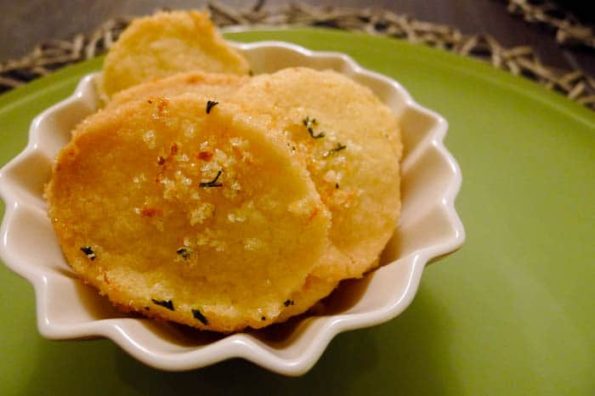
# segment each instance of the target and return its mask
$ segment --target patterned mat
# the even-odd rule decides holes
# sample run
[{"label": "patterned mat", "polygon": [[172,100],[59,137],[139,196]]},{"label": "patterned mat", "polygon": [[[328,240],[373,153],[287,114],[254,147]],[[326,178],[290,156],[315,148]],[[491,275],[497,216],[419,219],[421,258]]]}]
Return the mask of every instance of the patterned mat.
[{"label": "patterned mat", "polygon": [[[411,17],[385,10],[318,7],[301,4],[293,4],[284,8],[274,10],[265,8],[265,1],[259,0],[253,7],[243,10],[237,10],[215,1],[209,2],[208,7],[215,22],[219,27],[261,25],[277,26],[284,25],[326,27],[402,39],[485,60],[495,67],[517,75],[525,76],[595,111],[595,79],[577,70],[561,70],[542,64],[530,46],[504,47],[494,37],[487,35],[467,35],[450,26],[421,21]],[[22,58],[7,61],[0,64],[0,92],[9,90],[67,65],[94,57],[105,52],[115,41],[132,18],[123,17],[110,20],[90,35],[79,34],[69,40],[53,40],[40,44],[30,53]],[[595,48],[595,35],[592,28],[583,25],[570,14],[564,12],[548,1],[508,0],[508,11],[521,16],[527,21],[549,27],[561,45]]]}]

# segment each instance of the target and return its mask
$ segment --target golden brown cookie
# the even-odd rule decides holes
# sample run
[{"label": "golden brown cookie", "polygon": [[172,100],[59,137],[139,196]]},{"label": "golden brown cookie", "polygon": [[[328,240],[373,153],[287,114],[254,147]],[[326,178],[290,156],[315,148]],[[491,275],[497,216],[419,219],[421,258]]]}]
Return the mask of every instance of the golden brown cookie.
[{"label": "golden brown cookie", "polygon": [[274,127],[285,131],[292,144],[292,149],[303,158],[319,193],[332,215],[330,239],[334,248],[326,252],[328,258],[315,271],[318,277],[336,280],[360,276],[377,265],[377,258],[395,230],[400,207],[399,162],[401,151],[400,131],[397,117],[369,89],[336,72],[315,70],[304,68],[290,68],[273,74],[256,76],[237,90],[230,99],[240,104],[249,113],[271,115]]},{"label": "golden brown cookie", "polygon": [[206,72],[245,75],[249,74],[249,66],[246,60],[223,40],[206,13],[194,11],[177,11],[173,12],[160,12],[152,16],[134,19],[109,51],[104,62],[101,88],[104,94],[111,98],[115,93],[127,88],[152,79],[166,77],[177,73],[197,70]]},{"label": "golden brown cookie", "polygon": [[97,288],[114,303],[126,309],[204,329],[228,332],[248,327],[259,328],[274,322],[294,297],[304,286],[308,275],[319,260],[328,241],[329,215],[307,172],[282,136],[264,128],[271,122],[255,115],[248,115],[232,104],[208,102],[193,95],[182,95],[175,98],[133,102],[97,113],[79,126],[72,141],[60,152],[46,194],[51,218],[67,261],[85,282]]}]

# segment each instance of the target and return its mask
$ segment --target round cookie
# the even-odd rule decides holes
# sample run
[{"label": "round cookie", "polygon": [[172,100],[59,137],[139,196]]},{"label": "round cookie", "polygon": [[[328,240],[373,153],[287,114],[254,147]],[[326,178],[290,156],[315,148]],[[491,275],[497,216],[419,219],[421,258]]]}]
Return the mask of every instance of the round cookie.
[{"label": "round cookie", "polygon": [[101,86],[104,93],[109,97],[119,91],[154,78],[159,78],[186,71],[199,70],[207,72],[247,75],[250,69],[246,60],[236,51],[228,46],[216,30],[206,13],[191,11],[178,11],[174,12],[159,12],[152,16],[134,19],[108,53],[104,62]]},{"label": "round cookie", "polygon": [[212,100],[218,100],[225,99],[233,93],[242,85],[248,81],[250,77],[227,74],[208,73],[197,71],[181,73],[175,75],[159,79],[157,79],[134,86],[115,94],[109,102],[107,106],[114,107],[129,102],[137,100],[142,100],[152,97],[171,97],[186,93],[193,93]]},{"label": "round cookie", "polygon": [[175,98],[133,102],[97,113],[78,127],[71,142],[60,152],[46,194],[51,219],[68,262],[84,281],[96,287],[114,303],[122,308],[204,329],[227,332],[249,327],[258,328],[274,322],[303,285],[328,242],[329,216],[306,170],[291,151],[284,138],[264,129],[269,122],[256,116],[248,116],[234,105],[223,103],[214,106],[193,95],[182,95]]},{"label": "round cookie", "polygon": [[328,259],[322,261],[315,271],[316,276],[337,280],[359,276],[377,265],[377,258],[394,231],[400,207],[399,164],[401,153],[400,132],[397,117],[369,89],[333,71],[320,71],[304,68],[290,68],[268,75],[261,75],[254,77],[235,92],[230,99],[238,103],[248,112],[270,114],[275,128],[283,130],[292,142],[292,149],[303,158],[322,199],[332,213],[332,224],[330,233],[331,249],[326,252]]}]

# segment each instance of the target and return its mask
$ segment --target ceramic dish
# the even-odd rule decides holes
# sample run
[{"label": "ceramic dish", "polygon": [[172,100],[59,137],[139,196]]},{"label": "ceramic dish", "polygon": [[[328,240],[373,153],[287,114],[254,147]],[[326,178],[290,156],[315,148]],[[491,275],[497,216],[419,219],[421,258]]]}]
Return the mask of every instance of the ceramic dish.
[{"label": "ceramic dish", "polygon": [[381,267],[360,280],[347,281],[329,298],[324,310],[268,329],[224,336],[196,332],[179,326],[121,314],[94,290],[83,285],[65,262],[48,218],[42,192],[50,174],[53,158],[69,139],[71,129],[85,117],[95,111],[98,99],[94,86],[95,73],[83,78],[72,96],[48,109],[35,118],[31,126],[28,147],[0,171],[0,195],[6,203],[6,211],[0,231],[0,256],[8,267],[32,283],[36,294],[38,326],[42,335],[51,339],[70,339],[92,337],[108,337],[134,357],[148,365],[165,370],[187,370],[202,367],[230,358],[243,358],[273,371],[287,375],[301,375],[313,366],[333,337],[340,332],[376,325],[396,317],[410,304],[417,290],[423,270],[429,261],[452,252],[464,242],[464,229],[454,207],[454,201],[461,185],[461,174],[457,164],[442,143],[448,124],[441,116],[418,105],[401,85],[386,77],[364,69],[347,56],[338,53],[316,52],[282,42],[261,42],[253,44],[234,44],[248,59],[255,73],[271,72],[290,66],[305,66],[317,69],[334,69],[370,88],[401,117],[405,150],[402,165],[402,214],[394,236],[383,253]]}]

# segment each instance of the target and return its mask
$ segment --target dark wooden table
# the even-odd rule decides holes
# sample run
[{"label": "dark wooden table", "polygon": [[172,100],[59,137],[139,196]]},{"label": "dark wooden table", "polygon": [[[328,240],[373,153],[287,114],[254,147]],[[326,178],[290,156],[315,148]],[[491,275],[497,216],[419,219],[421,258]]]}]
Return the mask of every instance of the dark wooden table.
[{"label": "dark wooden table", "polygon": [[[323,6],[332,6],[360,8],[364,7],[381,8],[409,15],[421,20],[454,26],[467,34],[486,33],[492,35],[505,46],[527,45],[533,47],[546,65],[567,69],[578,69],[595,76],[595,51],[564,48],[556,43],[553,32],[543,27],[528,24],[518,17],[510,15],[506,9],[506,1],[502,0],[340,0],[305,0],[304,3]],[[104,0],[100,1],[72,0],[68,1],[34,0],[22,1],[0,0],[1,19],[0,30],[0,62],[26,54],[38,43],[48,39],[66,39],[78,33],[89,33],[107,19],[118,16],[147,14],[160,7],[177,8],[198,8],[205,5],[206,1],[176,0]],[[253,3],[239,0],[225,0],[221,3],[234,7],[248,7]],[[265,7],[281,7],[292,2],[288,0],[268,0]]]}]

